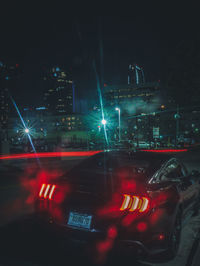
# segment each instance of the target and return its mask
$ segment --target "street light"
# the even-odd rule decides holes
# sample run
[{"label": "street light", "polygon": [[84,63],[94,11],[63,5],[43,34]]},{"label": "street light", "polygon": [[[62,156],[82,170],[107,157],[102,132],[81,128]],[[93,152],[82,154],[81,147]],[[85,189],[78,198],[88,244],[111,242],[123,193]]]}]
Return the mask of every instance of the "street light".
[{"label": "street light", "polygon": [[121,140],[120,127],[120,108],[116,107],[115,110],[118,111],[118,115],[119,127],[119,143]]},{"label": "street light", "polygon": [[104,119],[100,122],[104,125],[106,125],[107,121]]},{"label": "street light", "polygon": [[29,133],[29,129],[27,128],[26,127],[24,131],[26,131],[24,132],[28,134]]}]

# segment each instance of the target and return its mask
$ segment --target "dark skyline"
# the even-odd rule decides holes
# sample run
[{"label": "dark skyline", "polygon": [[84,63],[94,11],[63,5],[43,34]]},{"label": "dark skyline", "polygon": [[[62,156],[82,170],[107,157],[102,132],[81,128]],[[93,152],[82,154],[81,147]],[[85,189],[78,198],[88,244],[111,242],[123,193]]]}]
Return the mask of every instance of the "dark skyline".
[{"label": "dark skyline", "polygon": [[[195,39],[198,33],[196,30],[198,24],[195,15],[191,17],[191,13],[186,7],[164,6],[157,6],[148,4],[134,9],[129,13],[128,7],[120,11],[119,6],[116,13],[113,11],[107,14],[100,12],[97,14],[85,6],[82,11],[81,8],[58,6],[37,7],[31,8],[17,6],[12,8],[5,8],[1,18],[1,28],[0,59],[6,63],[10,61],[19,64],[23,71],[23,81],[19,93],[21,97],[29,102],[33,99],[41,99],[42,94],[39,82],[43,71],[47,68],[56,65],[63,67],[67,71],[71,71],[73,78],[76,82],[79,96],[84,98],[85,92],[91,94],[91,99],[96,97],[96,81],[92,65],[93,60],[96,61],[98,72],[101,76],[103,70],[103,78],[106,83],[114,84],[127,82],[127,74],[128,64],[135,62],[144,68],[145,76],[147,81],[163,80],[162,79],[166,61],[180,41]],[[100,43],[102,43],[102,57],[100,57]],[[103,63],[103,68],[99,66]]]}]

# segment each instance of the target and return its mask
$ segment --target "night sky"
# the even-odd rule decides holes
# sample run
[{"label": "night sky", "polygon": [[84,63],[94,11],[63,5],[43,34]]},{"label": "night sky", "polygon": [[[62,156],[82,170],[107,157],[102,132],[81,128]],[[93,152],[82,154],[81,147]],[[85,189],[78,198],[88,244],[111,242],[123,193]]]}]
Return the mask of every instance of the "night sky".
[{"label": "night sky", "polygon": [[[89,94],[91,100],[96,98],[96,81],[92,64],[95,59],[98,72],[105,83],[111,84],[126,83],[128,63],[136,63],[144,68],[145,76],[147,81],[153,81],[162,80],[166,66],[166,60],[173,52],[177,44],[182,40],[190,40],[196,38],[199,33],[198,27],[199,21],[195,6],[180,5],[176,6],[174,4],[159,5],[154,2],[148,3],[144,1],[139,4],[133,1],[131,6],[121,3],[121,7],[115,4],[111,6],[89,6],[76,4],[70,5],[68,1],[65,6],[56,2],[52,5],[31,5],[27,2],[27,6],[9,3],[1,8],[0,23],[1,40],[0,45],[0,61],[18,63],[23,71],[23,76],[20,89],[13,93],[20,95],[22,101],[30,103],[36,100],[42,103],[42,89],[40,80],[45,69],[55,65],[63,67],[71,73],[76,83],[79,97],[83,97]],[[100,57],[100,43],[102,43],[102,57]],[[101,62],[104,63],[101,69]]]}]

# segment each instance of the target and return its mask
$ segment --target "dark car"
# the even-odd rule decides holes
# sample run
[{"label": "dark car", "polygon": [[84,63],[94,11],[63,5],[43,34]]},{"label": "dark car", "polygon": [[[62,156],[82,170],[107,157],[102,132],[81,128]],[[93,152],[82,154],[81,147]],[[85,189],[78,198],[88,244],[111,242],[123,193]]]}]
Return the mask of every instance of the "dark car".
[{"label": "dark car", "polygon": [[76,246],[82,245],[86,248],[96,257],[108,254],[112,250],[116,250],[132,252],[140,258],[147,260],[158,258],[162,260],[169,260],[176,256],[179,246],[182,227],[191,216],[197,212],[199,207],[200,179],[199,173],[194,171],[190,175],[185,166],[176,158],[169,154],[148,152],[107,151],[95,155],[85,160],[55,181],[41,181],[39,188],[39,196],[36,202],[36,211],[39,218],[47,223],[67,242]]}]

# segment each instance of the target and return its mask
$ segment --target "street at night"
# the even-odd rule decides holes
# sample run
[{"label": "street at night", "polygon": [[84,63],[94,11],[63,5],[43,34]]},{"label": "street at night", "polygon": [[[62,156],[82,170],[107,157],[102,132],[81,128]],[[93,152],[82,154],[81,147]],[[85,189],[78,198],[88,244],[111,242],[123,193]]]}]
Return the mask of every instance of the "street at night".
[{"label": "street at night", "polygon": [[125,3],[95,3],[89,6],[84,2],[76,3],[69,1],[62,3],[31,3],[23,4],[18,2],[8,3],[4,1],[1,6],[0,27],[0,231],[0,266],[94,265],[99,266],[133,265],[138,266],[200,266],[200,254],[200,44],[198,7],[189,3],[173,4],[160,2],[132,1],[132,5]]}]

